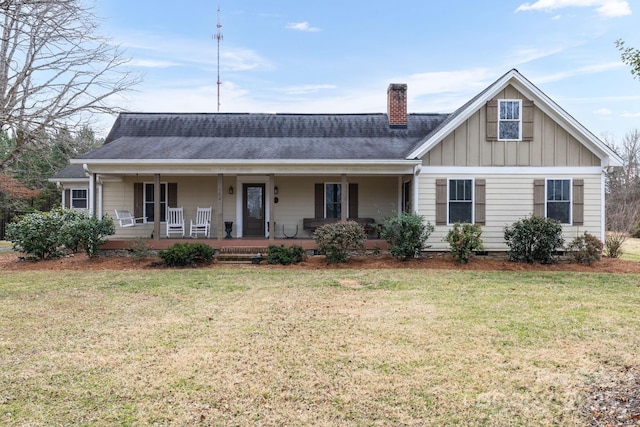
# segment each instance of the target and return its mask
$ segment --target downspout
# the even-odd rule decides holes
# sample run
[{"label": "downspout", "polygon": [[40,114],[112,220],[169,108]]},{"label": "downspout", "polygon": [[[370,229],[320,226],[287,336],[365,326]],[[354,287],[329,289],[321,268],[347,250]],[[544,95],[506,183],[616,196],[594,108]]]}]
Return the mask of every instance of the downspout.
[{"label": "downspout", "polygon": [[95,198],[96,185],[95,174],[90,172],[87,164],[83,164],[83,171],[89,174],[89,201],[88,199],[89,207],[89,215],[95,215],[95,204],[96,196]]},{"label": "downspout", "polygon": [[605,189],[606,183],[606,173],[604,167],[601,174],[601,233],[600,240],[605,243],[606,235],[606,193]]}]

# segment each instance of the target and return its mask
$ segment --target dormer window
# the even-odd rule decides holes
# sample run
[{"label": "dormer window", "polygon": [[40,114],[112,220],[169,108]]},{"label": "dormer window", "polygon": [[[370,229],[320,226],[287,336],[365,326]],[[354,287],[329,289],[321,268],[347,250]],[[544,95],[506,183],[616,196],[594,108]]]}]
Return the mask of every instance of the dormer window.
[{"label": "dormer window", "polygon": [[518,141],[522,140],[522,100],[504,99],[506,100],[498,100],[498,140],[503,141]]}]

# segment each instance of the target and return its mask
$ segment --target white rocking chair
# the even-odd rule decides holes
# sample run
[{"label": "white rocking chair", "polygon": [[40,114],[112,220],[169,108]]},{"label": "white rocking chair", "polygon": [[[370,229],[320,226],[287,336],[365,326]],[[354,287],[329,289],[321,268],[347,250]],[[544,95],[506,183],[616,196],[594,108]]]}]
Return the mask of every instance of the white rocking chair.
[{"label": "white rocking chair", "polygon": [[118,221],[119,226],[124,228],[125,227],[130,227],[138,225],[137,221],[140,220],[145,221],[147,217],[134,217],[129,210],[121,210],[115,209],[115,214]]},{"label": "white rocking chair", "polygon": [[184,238],[185,234],[185,224],[184,220],[183,207],[177,208],[168,208],[166,226],[166,232],[168,239],[172,233],[179,234]]},{"label": "white rocking chair", "polygon": [[190,221],[190,237],[197,238],[198,234],[202,233],[205,237],[210,238],[210,230],[211,216],[212,208],[202,208],[198,207],[195,221],[193,220]]}]

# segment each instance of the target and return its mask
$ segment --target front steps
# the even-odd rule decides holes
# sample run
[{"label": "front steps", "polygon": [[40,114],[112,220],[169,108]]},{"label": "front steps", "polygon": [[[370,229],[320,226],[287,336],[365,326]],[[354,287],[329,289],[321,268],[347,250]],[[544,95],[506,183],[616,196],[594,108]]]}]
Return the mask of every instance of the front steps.
[{"label": "front steps", "polygon": [[216,259],[218,263],[234,263],[232,264],[245,263],[258,264],[262,261],[266,261],[268,251],[267,247],[250,246],[248,247],[224,247],[219,249],[216,254]]}]

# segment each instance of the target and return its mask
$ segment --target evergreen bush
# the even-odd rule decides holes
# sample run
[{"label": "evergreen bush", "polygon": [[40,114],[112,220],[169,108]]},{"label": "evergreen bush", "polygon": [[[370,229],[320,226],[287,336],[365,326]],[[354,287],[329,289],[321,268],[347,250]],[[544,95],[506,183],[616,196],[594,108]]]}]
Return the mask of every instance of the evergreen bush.
[{"label": "evergreen bush", "polygon": [[483,243],[481,238],[482,230],[480,226],[475,224],[461,224],[456,222],[446,235],[445,240],[449,243],[452,256],[457,263],[467,263],[473,252],[478,251],[483,249]]},{"label": "evergreen bush", "polygon": [[267,264],[278,264],[285,265],[296,264],[304,260],[306,252],[301,246],[293,245],[289,247],[271,245],[268,247]]},{"label": "evergreen bush", "polygon": [[347,221],[327,224],[317,229],[314,234],[314,238],[319,250],[326,255],[326,260],[331,263],[346,263],[351,252],[362,252],[364,249],[364,243],[366,236],[363,227],[355,221]]},{"label": "evergreen bush", "polygon": [[562,226],[559,221],[532,215],[531,217],[522,219],[509,226],[505,227],[504,232],[504,237],[510,249],[508,253],[509,257],[512,261],[531,263],[538,262],[543,264],[555,262],[554,252],[561,249],[564,243],[562,235]]},{"label": "evergreen bush", "polygon": [[603,247],[603,243],[596,237],[586,232],[583,235],[576,238],[568,245],[567,249],[574,262],[584,264],[592,265],[593,263],[601,258]]},{"label": "evergreen bush", "polygon": [[390,255],[402,260],[413,257],[423,249],[428,238],[434,230],[434,226],[430,222],[425,223],[422,216],[414,213],[404,212],[399,215],[392,215],[385,218],[381,227],[380,234],[381,238],[386,240],[389,246]]},{"label": "evergreen bush", "polygon": [[215,252],[213,248],[208,245],[201,243],[177,243],[164,250],[159,252],[159,256],[162,260],[164,267],[172,267],[195,266],[198,264],[203,263],[209,264],[212,262]]}]

